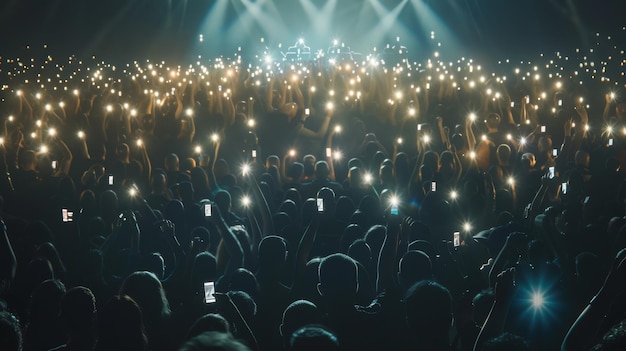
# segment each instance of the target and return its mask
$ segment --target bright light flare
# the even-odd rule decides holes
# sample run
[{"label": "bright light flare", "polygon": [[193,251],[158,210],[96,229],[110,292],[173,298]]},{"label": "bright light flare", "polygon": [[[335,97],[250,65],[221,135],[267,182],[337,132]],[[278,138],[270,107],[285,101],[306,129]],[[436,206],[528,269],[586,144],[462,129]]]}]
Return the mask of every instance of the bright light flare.
[{"label": "bright light flare", "polygon": [[251,205],[251,200],[249,196],[243,196],[241,200],[242,205],[247,208],[248,207]]},{"label": "bright light flare", "polygon": [[400,201],[399,202],[399,197],[395,195],[392,195],[389,200],[390,205],[393,206],[398,206]]},{"label": "bright light flare", "polygon": [[250,165],[248,164],[243,164],[241,168],[241,172],[243,176],[245,176],[249,174],[251,169]]},{"label": "bright light flare", "polygon": [[534,292],[533,292],[531,296],[532,306],[535,309],[540,309],[544,307],[545,301],[544,295],[542,292],[536,291]]},{"label": "bright light flare", "polygon": [[364,183],[367,184],[371,184],[373,180],[373,176],[369,173],[365,173],[363,177]]},{"label": "bright light flare", "polygon": [[463,230],[467,232],[471,231],[472,227],[471,223],[467,222],[463,223]]}]

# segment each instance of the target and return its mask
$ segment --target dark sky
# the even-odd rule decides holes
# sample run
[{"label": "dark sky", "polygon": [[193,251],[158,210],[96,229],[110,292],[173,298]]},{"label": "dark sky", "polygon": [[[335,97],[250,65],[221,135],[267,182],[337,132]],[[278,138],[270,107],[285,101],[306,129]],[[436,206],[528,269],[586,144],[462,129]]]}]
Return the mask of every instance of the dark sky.
[{"label": "dark sky", "polygon": [[[253,23],[237,42],[227,41],[223,33],[242,25],[237,19],[241,16],[242,0],[110,0],[102,1],[80,0],[5,0],[0,7],[0,55],[7,56],[14,55],[27,44],[34,46],[47,44],[52,52],[58,55],[76,54],[80,56],[95,55],[114,61],[127,61],[136,58],[164,58],[187,59],[198,53],[213,56],[230,53],[238,46],[249,47],[262,35],[280,37],[286,44],[294,42],[302,33],[311,33],[312,22],[307,19],[298,0],[273,0],[279,18],[273,18],[264,6],[264,20],[284,23],[289,30],[278,33],[264,33],[259,23]],[[626,12],[626,1],[614,0],[529,0],[521,1],[499,0],[421,0],[432,10],[456,41],[445,49],[465,55],[517,55],[544,50],[555,51],[580,46],[597,31],[608,32],[616,30],[626,23],[622,18]],[[354,25],[359,10],[366,1],[352,0],[337,0],[337,5],[330,21],[330,32],[337,34],[356,49],[364,51],[379,43],[368,43],[361,28]],[[406,29],[403,41],[415,55],[429,49],[428,34],[409,1],[394,21],[394,25]],[[202,25],[206,16],[218,1],[227,1],[228,5],[219,32],[205,33],[205,41],[212,44],[198,48],[198,33],[202,33]],[[375,0],[390,11],[400,0]],[[392,41],[396,34],[392,27],[385,35],[384,41]],[[320,8],[330,0],[308,0]],[[319,43],[329,43],[332,38],[310,38]],[[247,0],[255,3],[263,0]],[[377,22],[372,19],[370,26]]]}]

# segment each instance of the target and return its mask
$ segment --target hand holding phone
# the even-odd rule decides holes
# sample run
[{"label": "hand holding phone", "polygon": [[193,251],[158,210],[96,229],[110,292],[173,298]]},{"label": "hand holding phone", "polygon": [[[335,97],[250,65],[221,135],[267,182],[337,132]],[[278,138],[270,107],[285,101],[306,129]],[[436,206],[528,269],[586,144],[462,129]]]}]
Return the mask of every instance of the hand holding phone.
[{"label": "hand holding phone", "polygon": [[322,198],[317,198],[316,201],[317,205],[317,209],[320,213],[324,212],[324,199]]},{"label": "hand holding phone", "polygon": [[459,231],[455,231],[453,235],[453,246],[456,248],[460,246],[461,244],[460,233]]},{"label": "hand holding phone", "polygon": [[204,300],[206,304],[216,303],[216,299],[214,295],[215,291],[215,289],[214,282],[210,281],[206,282],[204,282]]}]

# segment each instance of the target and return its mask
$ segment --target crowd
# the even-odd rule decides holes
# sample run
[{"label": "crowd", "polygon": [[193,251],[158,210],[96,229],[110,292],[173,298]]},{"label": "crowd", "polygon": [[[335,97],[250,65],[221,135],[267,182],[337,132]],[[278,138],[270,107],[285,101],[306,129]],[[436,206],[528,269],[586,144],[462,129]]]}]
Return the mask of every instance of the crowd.
[{"label": "crowd", "polygon": [[0,161],[0,345],[6,350],[500,350],[622,350],[626,347],[624,295],[626,291],[626,184],[622,166],[626,165],[626,105],[618,71],[610,72],[611,55],[604,60],[577,50],[580,65],[560,52],[544,66],[531,63],[483,66],[466,58],[444,63],[437,54],[420,64],[371,56],[363,62],[322,58],[311,61],[275,62],[269,56],[254,64],[243,63],[241,57],[198,62],[186,67],[146,62],[117,66],[95,60],[2,58],[2,83]]}]

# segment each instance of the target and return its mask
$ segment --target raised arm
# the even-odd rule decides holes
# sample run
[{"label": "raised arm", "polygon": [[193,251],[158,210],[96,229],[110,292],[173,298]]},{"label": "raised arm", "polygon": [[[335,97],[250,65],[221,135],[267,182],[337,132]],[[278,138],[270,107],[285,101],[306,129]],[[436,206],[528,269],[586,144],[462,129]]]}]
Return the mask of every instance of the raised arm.
[{"label": "raised arm", "polygon": [[211,204],[214,215],[209,217],[220,235],[228,253],[229,259],[224,274],[227,275],[235,271],[236,269],[244,266],[244,253],[240,243],[236,236],[226,223],[218,207]]},{"label": "raised arm", "polygon": [[4,221],[0,219],[0,295],[4,295],[8,290],[12,284],[15,276],[17,265],[17,260],[7,234],[7,230]]},{"label": "raised arm", "polygon": [[380,251],[379,257],[377,259],[377,269],[378,271],[376,285],[376,291],[379,293],[386,289],[390,288],[393,284],[394,280],[394,265],[396,261],[395,259],[397,255],[398,247],[398,242],[400,230],[399,219],[397,215],[388,215],[388,222],[386,236]]},{"label": "raised arm", "polygon": [[626,279],[626,250],[622,249],[617,255],[613,263],[613,267],[606,278],[604,283],[598,292],[592,299],[569,330],[561,346],[561,351],[580,350],[586,350],[593,346],[597,339],[606,331],[602,329],[604,317],[610,310],[612,305],[617,297],[622,295],[625,291],[626,287],[624,283]]},{"label": "raised arm", "polygon": [[488,340],[499,335],[504,331],[504,327],[516,288],[515,285],[515,268],[511,268],[498,274],[495,286],[495,299],[488,316],[479,333],[474,346],[474,351],[478,351],[482,349],[483,344]]}]

